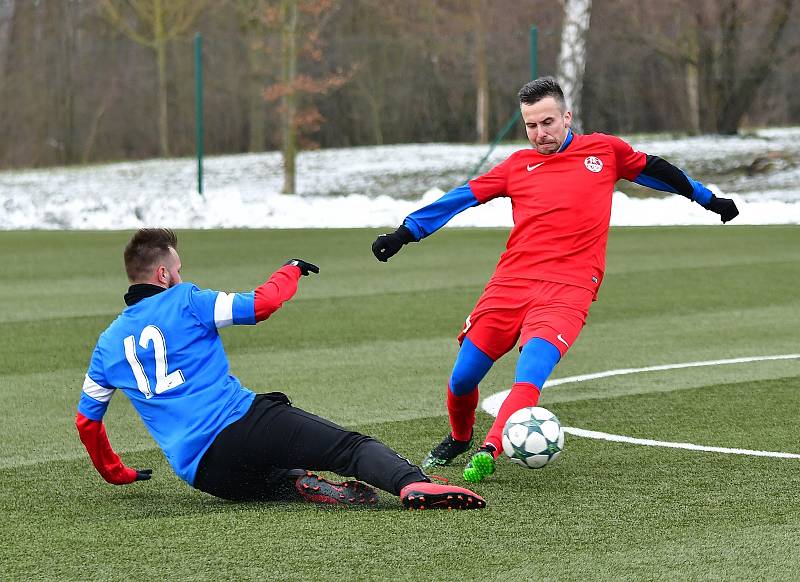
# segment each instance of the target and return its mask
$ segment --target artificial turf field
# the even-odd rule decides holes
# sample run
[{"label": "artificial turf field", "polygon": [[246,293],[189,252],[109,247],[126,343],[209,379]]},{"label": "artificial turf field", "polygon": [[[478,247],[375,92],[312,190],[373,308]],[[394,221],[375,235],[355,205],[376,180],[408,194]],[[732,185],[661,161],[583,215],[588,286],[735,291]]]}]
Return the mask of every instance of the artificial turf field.
[{"label": "artificial turf field", "polygon": [[[128,465],[154,468],[153,480],[120,487],[105,484],[92,467],[72,422],[88,359],[97,337],[120,310],[126,285],[120,256],[129,232],[0,232],[0,404],[0,579],[419,580],[800,580],[800,460],[711,453],[609,442],[569,436],[561,461],[540,471],[523,470],[501,459],[496,474],[474,488],[489,501],[487,510],[463,512],[402,512],[398,499],[386,493],[376,509],[346,510],[302,504],[224,502],[190,489],[174,475],[125,397],[117,394],[105,419],[112,443]],[[265,324],[222,331],[233,373],[255,391],[284,390],[299,406],[378,437],[416,462],[448,431],[443,392],[457,349],[455,337],[493,269],[505,242],[505,230],[447,229],[380,265],[368,251],[376,230],[198,231],[178,233],[184,278],[206,288],[251,290],[290,256],[319,263],[322,274],[302,279],[298,294]],[[556,369],[553,378],[624,368],[800,352],[800,230],[796,227],[613,228],[610,238],[606,280],[580,339]],[[541,403],[556,413],[564,425],[636,437],[716,446],[800,453],[800,358],[630,374],[546,388]],[[481,386],[483,396],[510,388],[517,355],[513,351],[497,363]],[[440,472],[460,485],[461,464]],[[477,432],[488,430],[492,417],[479,412]]]}]

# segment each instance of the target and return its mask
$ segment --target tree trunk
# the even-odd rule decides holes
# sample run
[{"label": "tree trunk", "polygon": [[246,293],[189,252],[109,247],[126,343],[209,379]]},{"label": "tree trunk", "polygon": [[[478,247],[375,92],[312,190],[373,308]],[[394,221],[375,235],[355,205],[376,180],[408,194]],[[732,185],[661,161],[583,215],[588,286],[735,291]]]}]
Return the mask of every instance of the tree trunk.
[{"label": "tree trunk", "polygon": [[698,67],[696,62],[687,61],[684,66],[687,96],[689,131],[690,135],[697,135],[701,134],[700,123],[699,81]]},{"label": "tree trunk", "polygon": [[158,109],[159,113],[158,124],[160,156],[164,157],[169,156],[168,119],[168,104],[166,62],[166,37],[163,19],[163,11],[162,0],[155,0],[153,27],[154,48],[156,55],[158,82]]},{"label": "tree trunk", "polygon": [[11,43],[11,25],[13,21],[15,12],[16,4],[15,0],[0,0],[0,86],[1,88],[8,64],[8,56]]},{"label": "tree trunk", "polygon": [[282,58],[281,81],[285,91],[282,101],[283,117],[282,121],[283,131],[283,151],[284,178],[283,193],[293,195],[296,191],[296,173],[297,135],[295,121],[297,107],[295,89],[296,68],[297,64],[296,35],[298,13],[297,6],[297,0],[281,0],[282,46]]},{"label": "tree trunk", "polygon": [[490,139],[489,126],[489,86],[487,64],[483,7],[483,0],[473,0],[473,11],[476,41],[475,45],[476,57],[476,132],[478,141],[482,143],[488,143]]},{"label": "tree trunk", "polygon": [[369,110],[372,128],[374,145],[383,145],[383,139],[381,115],[381,103],[375,91],[371,91],[367,88],[360,87],[360,91],[364,98],[369,108]]},{"label": "tree trunk", "polygon": [[81,163],[86,164],[91,161],[96,139],[102,119],[108,109],[119,96],[119,84],[116,77],[108,83],[108,89],[103,95],[100,103],[93,115],[89,124],[81,158]]},{"label": "tree trunk", "polygon": [[691,40],[687,42],[687,57],[684,63],[684,68],[686,87],[686,94],[688,109],[688,115],[689,133],[693,135],[697,135],[701,133],[700,120],[700,112],[699,63],[699,39],[697,39],[697,33],[691,35]]},{"label": "tree trunk", "polygon": [[[12,47],[11,39],[12,37],[12,24],[14,17],[16,5],[15,0],[0,0],[0,104],[6,103],[8,96],[6,92],[8,91],[6,79],[9,75],[9,53]],[[3,166],[3,161],[6,155],[6,140],[0,140],[0,170]],[[6,133],[7,129],[4,121],[0,121],[0,132]]]},{"label": "tree trunk", "polygon": [[249,138],[248,152],[264,152],[266,141],[265,129],[266,117],[266,103],[263,93],[266,50],[257,37],[266,34],[256,26],[248,26],[247,31],[248,40],[247,49],[249,70],[247,79],[249,83],[248,99],[249,107],[248,116]]},{"label": "tree trunk", "polygon": [[169,156],[168,117],[168,99],[166,69],[166,46],[164,42],[157,42],[156,47],[156,56],[158,75],[158,108],[159,112],[158,125],[160,155],[163,157]]},{"label": "tree trunk", "polygon": [[717,117],[717,129],[719,133],[731,135],[737,133],[742,119],[754,101],[759,89],[768,76],[778,65],[780,61],[777,55],[780,40],[788,23],[794,0],[781,0],[775,3],[769,24],[763,35],[765,46],[761,47],[751,65],[736,78],[732,73],[738,56],[739,36],[742,24],[736,0],[729,0],[728,7],[730,12],[723,15],[722,68],[724,79],[722,83],[721,102]]},{"label": "tree trunk", "polygon": [[74,61],[76,53],[76,36],[78,16],[75,12],[80,9],[80,5],[76,3],[68,3],[63,6],[63,42],[61,46],[62,52],[62,66],[63,84],[61,90],[63,135],[62,139],[63,145],[63,161],[67,164],[72,164],[78,159],[77,150],[78,138],[75,117],[75,105],[77,89],[75,85],[74,72],[75,66]]},{"label": "tree trunk", "polygon": [[572,127],[577,132],[582,132],[581,94],[585,69],[585,57],[586,45],[590,23],[592,2],[588,0],[564,0],[563,4],[564,19],[561,38],[561,44],[558,62],[558,76],[567,104],[567,108],[573,112]]},{"label": "tree trunk", "polygon": [[[249,100],[249,112],[248,116],[249,136],[248,152],[260,152],[264,151],[266,142],[265,135],[266,111],[266,104],[263,95],[263,79],[259,69],[252,69],[249,76],[250,84],[250,88],[248,96]],[[255,51],[251,52],[251,61],[256,60]],[[251,63],[251,67],[256,66]]]}]

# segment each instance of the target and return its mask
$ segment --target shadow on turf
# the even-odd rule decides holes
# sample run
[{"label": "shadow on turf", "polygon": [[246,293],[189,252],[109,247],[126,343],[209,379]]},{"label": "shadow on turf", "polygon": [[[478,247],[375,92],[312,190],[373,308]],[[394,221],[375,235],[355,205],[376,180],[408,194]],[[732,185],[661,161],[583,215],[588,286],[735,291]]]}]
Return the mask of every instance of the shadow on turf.
[{"label": "shadow on turf", "polygon": [[96,509],[100,506],[111,504],[115,517],[135,519],[233,513],[255,513],[267,510],[271,512],[292,513],[314,511],[336,512],[369,511],[396,511],[401,509],[400,500],[387,493],[382,493],[379,502],[375,505],[361,507],[325,505],[300,501],[230,501],[218,498],[187,487],[178,481],[144,489],[153,483],[134,484],[123,488],[113,488],[110,492],[96,489],[81,499],[83,503]]}]

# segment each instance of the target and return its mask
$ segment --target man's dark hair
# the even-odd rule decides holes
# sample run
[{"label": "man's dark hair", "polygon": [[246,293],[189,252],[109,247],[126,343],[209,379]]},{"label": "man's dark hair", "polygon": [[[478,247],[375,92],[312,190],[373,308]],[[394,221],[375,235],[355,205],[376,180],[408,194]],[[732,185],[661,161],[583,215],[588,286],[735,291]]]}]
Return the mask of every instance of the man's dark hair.
[{"label": "man's dark hair", "polygon": [[547,97],[551,97],[555,99],[563,111],[566,111],[566,103],[563,92],[559,84],[553,77],[548,76],[535,79],[527,83],[519,90],[518,95],[520,104],[525,104],[532,105]]},{"label": "man's dark hair", "polygon": [[142,228],[136,232],[126,246],[124,252],[124,262],[128,279],[132,282],[148,277],[151,271],[169,252],[170,247],[177,250],[177,237],[171,229],[157,228]]}]

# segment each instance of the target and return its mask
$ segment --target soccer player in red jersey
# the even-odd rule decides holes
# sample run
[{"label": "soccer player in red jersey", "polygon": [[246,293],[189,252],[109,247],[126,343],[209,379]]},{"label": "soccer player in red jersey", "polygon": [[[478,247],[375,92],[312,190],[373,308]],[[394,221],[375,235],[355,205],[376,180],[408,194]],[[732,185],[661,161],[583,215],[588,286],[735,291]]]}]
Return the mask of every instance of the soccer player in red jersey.
[{"label": "soccer player in red jersey", "polygon": [[503,195],[511,199],[514,225],[499,263],[458,338],[461,345],[448,385],[447,402],[451,431],[427,456],[421,465],[425,468],[446,465],[471,448],[479,384],[494,362],[518,344],[520,351],[514,383],[481,447],[473,454],[464,471],[464,478],[474,483],[493,473],[501,446],[502,430],[509,416],[518,409],[536,405],[545,380],[578,337],[603,279],[614,184],[621,178],[660,190],[680,194],[719,215],[724,224],[739,214],[733,200],[717,197],[706,187],[660,157],[639,152],[618,137],[597,133],[581,136],[570,131],[571,118],[561,88],[552,77],[543,77],[527,83],[519,92],[520,107],[531,149],[517,151],[490,171],[445,194],[440,199],[410,214],[395,232],[379,236],[371,247],[377,259],[385,262],[406,244],[418,241],[439,229],[459,212]]}]

